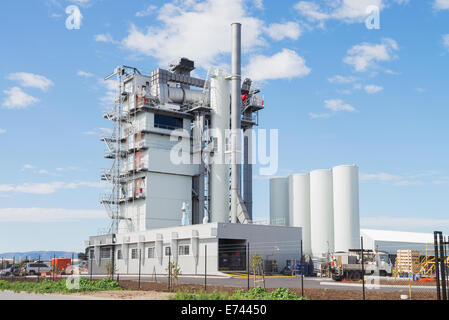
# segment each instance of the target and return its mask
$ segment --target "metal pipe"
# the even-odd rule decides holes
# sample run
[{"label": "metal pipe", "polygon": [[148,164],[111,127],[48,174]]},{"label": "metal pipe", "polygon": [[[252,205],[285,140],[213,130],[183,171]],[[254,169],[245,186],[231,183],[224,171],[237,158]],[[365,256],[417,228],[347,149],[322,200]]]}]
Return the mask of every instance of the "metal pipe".
[{"label": "metal pipe", "polygon": [[241,194],[241,112],[241,23],[232,23],[232,93],[231,116],[231,141],[232,145],[231,156],[231,223],[237,223],[238,205],[238,199]]},{"label": "metal pipe", "polygon": [[244,178],[243,193],[245,205],[248,212],[249,217],[252,221],[253,217],[252,210],[253,205],[252,192],[252,149],[252,144],[253,132],[252,128],[244,131],[244,161],[243,174]]}]

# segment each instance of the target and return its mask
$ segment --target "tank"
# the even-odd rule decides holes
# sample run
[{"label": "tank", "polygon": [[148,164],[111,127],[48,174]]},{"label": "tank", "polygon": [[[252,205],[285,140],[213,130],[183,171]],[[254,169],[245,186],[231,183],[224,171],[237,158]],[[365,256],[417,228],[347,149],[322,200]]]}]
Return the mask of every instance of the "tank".
[{"label": "tank", "polygon": [[333,185],[332,170],[317,170],[310,173],[310,196],[311,218],[311,244],[312,254],[314,257],[321,258],[334,251],[334,228],[333,205]]},{"label": "tank", "polygon": [[350,249],[360,249],[360,227],[359,204],[359,171],[357,166],[353,165],[348,165],[346,166],[338,166],[333,169],[333,179],[334,197],[333,201],[334,205],[334,229],[335,251],[347,251]]},{"label": "tank", "polygon": [[289,225],[293,227],[302,227],[303,253],[306,255],[312,255],[311,246],[311,232],[310,199],[310,174],[296,174],[289,177]]},{"label": "tank", "polygon": [[289,226],[289,177],[283,178],[274,178],[270,179],[270,224],[273,225]]},{"label": "tank", "polygon": [[225,163],[230,163],[226,159],[226,139],[227,141],[226,133],[230,126],[230,87],[229,82],[226,78],[226,74],[222,70],[218,69],[213,72],[211,79],[211,126],[210,135],[216,143],[214,150],[214,154],[211,158],[210,181],[210,222],[216,222],[229,223],[229,166]]}]

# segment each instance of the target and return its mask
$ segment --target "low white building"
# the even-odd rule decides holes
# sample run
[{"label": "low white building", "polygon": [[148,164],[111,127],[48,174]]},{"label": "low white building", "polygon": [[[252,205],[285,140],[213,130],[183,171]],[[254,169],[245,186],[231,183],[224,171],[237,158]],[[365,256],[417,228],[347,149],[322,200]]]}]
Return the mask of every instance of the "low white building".
[{"label": "low white building", "polygon": [[364,245],[364,249],[377,249],[380,251],[387,252],[391,255],[396,255],[398,250],[418,250],[424,254],[427,245],[428,249],[433,249],[434,235],[430,233],[405,232],[399,231],[378,230],[368,229],[361,229],[361,236],[363,236]]},{"label": "low white building", "polygon": [[249,243],[249,256],[258,253],[266,260],[276,261],[279,271],[285,267],[288,260],[299,260],[301,256],[301,228],[247,224],[208,223],[204,224],[183,226],[114,235],[96,236],[90,237],[86,244],[90,251],[89,258],[89,266],[93,274],[106,274],[106,268],[114,262],[117,275],[134,275],[139,273],[147,275],[158,274],[167,274],[168,261],[177,262],[183,275],[203,275],[207,267],[207,274],[220,274],[227,271],[245,271],[247,267],[247,247]]}]

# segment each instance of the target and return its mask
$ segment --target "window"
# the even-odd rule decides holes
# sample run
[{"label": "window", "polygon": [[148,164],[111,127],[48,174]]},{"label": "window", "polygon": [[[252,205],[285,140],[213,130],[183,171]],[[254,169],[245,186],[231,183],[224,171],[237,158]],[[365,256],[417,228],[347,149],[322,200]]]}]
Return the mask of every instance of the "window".
[{"label": "window", "polygon": [[100,251],[100,258],[103,259],[110,259],[111,257],[111,249],[109,248],[101,248]]},{"label": "window", "polygon": [[122,260],[123,259],[122,252],[123,251],[119,250],[117,252],[117,260]]},{"label": "window", "polygon": [[179,247],[179,255],[181,256],[185,256],[189,255],[189,245],[182,245],[180,246]]},{"label": "window", "polygon": [[155,114],[154,117],[154,127],[156,128],[167,129],[171,130],[182,129],[183,127],[183,119],[159,114]]},{"label": "window", "polygon": [[171,247],[165,247],[165,256],[170,256],[171,254]]},{"label": "window", "polygon": [[136,259],[140,258],[138,256],[138,249],[132,249],[131,252],[131,259]]},{"label": "window", "polygon": [[152,259],[155,258],[155,249],[154,247],[150,247],[149,249],[148,247],[148,259]]}]

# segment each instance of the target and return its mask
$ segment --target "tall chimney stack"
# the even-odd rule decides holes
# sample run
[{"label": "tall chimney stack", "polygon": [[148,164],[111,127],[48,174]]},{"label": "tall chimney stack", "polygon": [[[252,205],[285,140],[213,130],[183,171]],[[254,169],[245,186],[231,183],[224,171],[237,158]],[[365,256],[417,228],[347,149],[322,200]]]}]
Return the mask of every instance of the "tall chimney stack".
[{"label": "tall chimney stack", "polygon": [[231,115],[231,195],[231,223],[237,223],[238,205],[238,198],[241,194],[241,23],[232,23],[232,92]]}]

